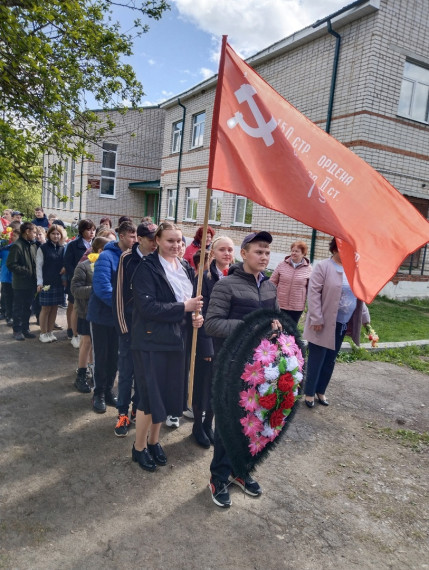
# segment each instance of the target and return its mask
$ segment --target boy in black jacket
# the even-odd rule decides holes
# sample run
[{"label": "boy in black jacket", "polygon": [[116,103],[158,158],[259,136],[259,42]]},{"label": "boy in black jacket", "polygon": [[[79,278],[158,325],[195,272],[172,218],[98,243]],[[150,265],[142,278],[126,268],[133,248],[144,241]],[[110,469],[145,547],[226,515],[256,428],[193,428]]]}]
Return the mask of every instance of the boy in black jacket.
[{"label": "boy in black jacket", "polygon": [[[241,246],[241,255],[244,262],[230,268],[229,275],[215,284],[211,295],[205,322],[205,330],[208,335],[215,337],[215,353],[219,351],[224,339],[228,337],[241,322],[244,316],[260,308],[273,309],[278,309],[276,294],[276,288],[268,279],[264,273],[269,261],[272,236],[267,231],[252,233],[245,237]],[[217,430],[215,431],[213,459],[210,466],[211,476],[209,487],[213,501],[218,507],[228,508],[231,504],[228,489],[230,483],[236,484],[247,494],[255,497],[260,495],[262,491],[258,483],[249,475],[244,479],[235,477],[232,471],[230,462],[222,441]],[[280,323],[275,320],[272,324],[273,329],[281,328]]]}]

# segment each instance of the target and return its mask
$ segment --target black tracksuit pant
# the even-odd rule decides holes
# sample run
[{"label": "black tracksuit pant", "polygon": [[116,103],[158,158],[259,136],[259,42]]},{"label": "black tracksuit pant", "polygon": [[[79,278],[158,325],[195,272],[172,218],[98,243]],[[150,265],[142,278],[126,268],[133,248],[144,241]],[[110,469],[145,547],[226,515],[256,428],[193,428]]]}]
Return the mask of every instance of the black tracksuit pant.
[{"label": "black tracksuit pant", "polygon": [[114,326],[101,325],[91,322],[90,326],[91,330],[91,334],[94,356],[94,395],[104,394],[112,389],[116,377],[118,358],[118,335]]}]

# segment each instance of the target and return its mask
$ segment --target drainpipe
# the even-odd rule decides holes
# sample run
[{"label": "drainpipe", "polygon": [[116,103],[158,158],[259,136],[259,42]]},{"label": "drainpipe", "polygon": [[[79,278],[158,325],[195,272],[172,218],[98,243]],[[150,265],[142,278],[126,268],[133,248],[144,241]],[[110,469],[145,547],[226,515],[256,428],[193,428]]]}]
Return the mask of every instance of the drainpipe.
[{"label": "drainpipe", "polygon": [[182,130],[180,144],[179,157],[178,166],[177,179],[176,198],[175,218],[174,220],[176,225],[177,222],[178,209],[179,199],[180,181],[181,171],[181,167],[183,148],[184,129],[185,125],[186,111],[186,107],[181,103],[180,98],[177,98],[178,104],[183,109],[182,122]]},{"label": "drainpipe", "polygon": [[83,185],[83,175],[84,161],[84,157],[82,154],[81,159],[81,164],[80,183],[80,190],[79,209],[79,221],[81,220],[82,212],[82,205]]},{"label": "drainpipe", "polygon": [[[337,75],[341,42],[341,36],[336,31],[332,29],[331,20],[327,18],[327,25],[328,33],[336,38],[335,52],[334,57],[333,68],[331,78],[331,83],[327,116],[325,129],[326,133],[330,133],[332,115]],[[317,231],[313,228],[312,234],[310,252],[310,261],[313,263]]]}]

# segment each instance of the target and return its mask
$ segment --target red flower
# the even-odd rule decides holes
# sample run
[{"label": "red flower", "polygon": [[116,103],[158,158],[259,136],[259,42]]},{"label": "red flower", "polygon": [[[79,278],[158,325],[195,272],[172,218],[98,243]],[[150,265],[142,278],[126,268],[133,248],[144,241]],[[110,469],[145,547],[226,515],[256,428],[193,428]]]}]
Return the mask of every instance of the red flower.
[{"label": "red flower", "polygon": [[292,375],[288,372],[285,374],[281,375],[278,381],[278,389],[283,392],[287,392],[291,390],[293,388],[294,384],[294,379]]},{"label": "red flower", "polygon": [[270,420],[270,426],[273,428],[279,427],[283,424],[282,423],[284,417],[283,413],[284,412],[280,409],[274,411],[271,415]]},{"label": "red flower", "polygon": [[280,406],[281,411],[282,410],[286,410],[291,409],[294,404],[295,400],[295,398],[292,392],[290,391],[284,398]]},{"label": "red flower", "polygon": [[261,396],[259,398],[259,405],[266,409],[270,409],[274,407],[276,404],[277,399],[277,395],[274,393],[269,395]]}]

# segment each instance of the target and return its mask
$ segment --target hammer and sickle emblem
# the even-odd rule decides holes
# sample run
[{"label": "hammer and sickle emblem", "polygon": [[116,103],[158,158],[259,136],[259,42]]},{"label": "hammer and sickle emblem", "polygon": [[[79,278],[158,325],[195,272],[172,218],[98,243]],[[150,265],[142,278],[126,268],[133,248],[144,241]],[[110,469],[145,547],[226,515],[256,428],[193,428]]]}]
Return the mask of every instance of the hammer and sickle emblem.
[{"label": "hammer and sickle emblem", "polygon": [[260,110],[253,97],[257,93],[253,86],[249,84],[243,84],[235,93],[236,98],[239,103],[247,102],[258,126],[254,127],[249,126],[245,121],[242,113],[237,111],[227,122],[228,127],[233,129],[238,123],[245,133],[254,138],[262,138],[268,148],[270,146],[274,143],[274,139],[271,133],[276,129],[277,123],[272,116],[269,122],[265,121]]}]

